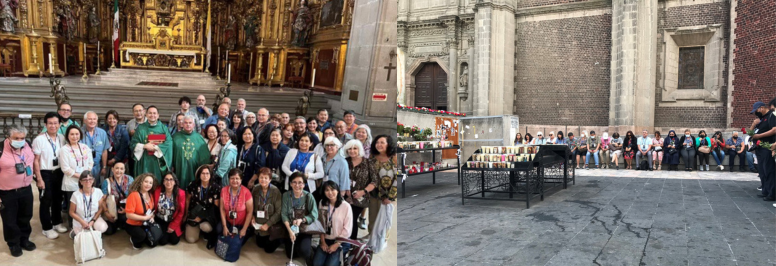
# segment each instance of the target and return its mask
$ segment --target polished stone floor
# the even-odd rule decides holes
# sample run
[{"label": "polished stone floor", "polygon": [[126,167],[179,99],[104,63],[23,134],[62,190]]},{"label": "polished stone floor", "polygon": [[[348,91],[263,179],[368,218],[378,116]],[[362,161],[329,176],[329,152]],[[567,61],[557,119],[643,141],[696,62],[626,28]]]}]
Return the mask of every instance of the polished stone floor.
[{"label": "polished stone floor", "polygon": [[545,201],[534,201],[528,210],[523,202],[467,200],[465,205],[461,205],[461,187],[456,184],[455,172],[437,173],[437,185],[431,185],[431,175],[414,176],[407,185],[407,195],[398,210],[399,226],[399,265],[776,265],[776,207],[756,196],[760,182],[755,173],[642,171],[624,170],[577,170],[577,184],[545,196]]},{"label": "polished stone floor", "polygon": [[[256,246],[253,238],[249,239],[241,251],[240,259],[234,263],[225,262],[215,255],[214,251],[206,249],[204,240],[191,244],[183,240],[176,246],[161,246],[154,248],[146,248],[135,250],[130,246],[129,237],[125,232],[121,231],[114,235],[102,237],[106,254],[104,258],[87,262],[83,265],[185,265],[189,266],[198,265],[285,265],[288,261],[282,247],[270,255]],[[49,240],[42,235],[36,200],[32,225],[33,231],[30,239],[38,246],[35,251],[25,252],[23,256],[16,258],[11,256],[8,249],[4,244],[0,249],[0,265],[75,265],[73,242],[66,234],[60,234],[59,239]],[[388,265],[396,265],[397,246],[396,223],[389,232],[389,248],[373,257],[373,265],[381,266]],[[296,258],[297,265],[304,265],[304,261]],[[37,189],[33,189],[36,199],[38,194]],[[396,221],[396,212],[394,212],[394,221]],[[362,229],[361,235],[365,235]]]}]

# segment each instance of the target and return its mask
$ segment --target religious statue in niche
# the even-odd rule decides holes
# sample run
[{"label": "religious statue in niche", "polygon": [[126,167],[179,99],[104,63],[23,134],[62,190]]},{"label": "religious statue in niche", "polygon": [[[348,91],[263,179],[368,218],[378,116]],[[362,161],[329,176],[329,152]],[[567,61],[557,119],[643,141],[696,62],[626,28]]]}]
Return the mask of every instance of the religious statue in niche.
[{"label": "religious statue in niche", "polygon": [[245,35],[245,44],[244,42],[245,47],[252,47],[256,45],[256,37],[258,34],[260,19],[255,15],[250,15],[242,19],[244,24],[243,28]]},{"label": "religious statue in niche", "polygon": [[311,12],[309,9],[305,0],[302,0],[299,7],[293,13],[294,18],[293,29],[294,36],[293,37],[292,45],[298,46],[300,47],[305,45],[306,43],[309,31],[313,23],[313,17]]},{"label": "religious statue in niche", "polygon": [[57,10],[56,12],[59,22],[60,34],[64,36],[69,41],[74,39],[76,30],[76,22],[75,13],[71,6],[71,2],[67,0],[64,0]]},{"label": "religious statue in niche", "polygon": [[96,6],[92,6],[89,10],[88,13],[89,29],[88,34],[89,32],[89,39],[90,43],[95,43],[97,42],[99,38],[100,26],[100,19],[98,15],[97,16]]},{"label": "religious statue in niche", "polygon": [[224,32],[224,36],[226,40],[226,49],[229,50],[234,50],[237,42],[237,36],[235,28],[236,28],[236,19],[234,15],[230,15],[228,18],[226,27]]},{"label": "religious statue in niche", "polygon": [[459,84],[461,88],[466,88],[468,84],[468,65],[463,65],[462,71],[460,76],[459,77]]},{"label": "religious statue in niche", "polygon": [[320,26],[323,27],[331,26],[340,24],[342,17],[343,4],[343,0],[330,0],[324,4],[321,11]]},{"label": "religious statue in niche", "polygon": [[2,25],[0,29],[4,32],[8,32],[12,33],[15,32],[15,24],[19,20],[16,18],[14,9],[18,7],[19,3],[18,0],[0,0],[0,22],[2,22]]}]

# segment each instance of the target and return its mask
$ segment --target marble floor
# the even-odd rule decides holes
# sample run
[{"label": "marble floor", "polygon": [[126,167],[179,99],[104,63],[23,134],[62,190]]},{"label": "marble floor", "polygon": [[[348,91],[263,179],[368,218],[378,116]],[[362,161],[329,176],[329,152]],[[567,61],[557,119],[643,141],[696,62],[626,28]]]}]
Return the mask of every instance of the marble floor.
[{"label": "marble floor", "polygon": [[[128,236],[125,232],[121,231],[114,235],[102,237],[106,254],[104,258],[87,262],[83,265],[185,265],[189,266],[200,265],[285,265],[288,261],[284,253],[282,246],[272,254],[268,254],[258,248],[253,239],[249,239],[241,252],[240,259],[233,264],[225,262],[216,256],[213,250],[206,249],[204,240],[191,244],[183,240],[176,246],[161,246],[154,248],[146,248],[135,250],[131,247]],[[16,258],[11,256],[8,249],[4,244],[0,249],[0,265],[74,265],[73,242],[66,234],[60,234],[59,239],[49,240],[42,235],[40,221],[38,217],[38,203],[36,199],[32,224],[33,231],[30,239],[38,246],[35,251],[25,252],[23,256]],[[373,257],[373,265],[379,266],[388,265],[397,265],[397,240],[396,211],[394,211],[394,226],[390,229],[388,243],[390,247]],[[295,264],[304,265],[304,260],[296,259]],[[35,198],[38,198],[37,189],[33,189]],[[360,235],[364,235],[363,230]]]}]

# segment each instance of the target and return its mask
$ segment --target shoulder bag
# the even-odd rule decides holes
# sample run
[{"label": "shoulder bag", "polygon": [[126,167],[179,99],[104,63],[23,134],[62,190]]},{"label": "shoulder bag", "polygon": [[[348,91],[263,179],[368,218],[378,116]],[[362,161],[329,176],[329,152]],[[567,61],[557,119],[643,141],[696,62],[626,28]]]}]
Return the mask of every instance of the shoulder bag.
[{"label": "shoulder bag", "polygon": [[106,199],[107,210],[110,215],[115,218],[119,218],[118,217],[115,194],[114,196],[112,193],[111,184],[110,179],[106,179],[107,185],[107,195],[108,195]]},{"label": "shoulder bag", "polygon": [[[700,152],[706,154],[710,153],[711,149],[710,147],[706,145],[703,145],[698,148],[699,153]],[[704,143],[701,141],[699,141],[699,143]]]},{"label": "shoulder bag", "polygon": [[[156,246],[163,235],[163,232],[160,226],[154,222],[146,221],[142,224],[146,233],[147,239],[152,247]],[[143,208],[143,213],[147,213],[146,205],[142,195],[140,195],[141,201]]]},{"label": "shoulder bag", "polygon": [[101,240],[102,233],[99,231],[95,231],[91,228],[88,230],[83,230],[75,236],[74,241],[74,249],[75,259],[78,264],[81,264],[87,261],[101,258],[105,256],[105,250],[103,249],[102,238]]},{"label": "shoulder bag", "polygon": [[351,245],[351,249],[347,258],[344,262],[344,265],[359,266],[370,266],[373,253],[372,248],[366,244],[358,241],[344,238],[337,238],[337,241]]}]

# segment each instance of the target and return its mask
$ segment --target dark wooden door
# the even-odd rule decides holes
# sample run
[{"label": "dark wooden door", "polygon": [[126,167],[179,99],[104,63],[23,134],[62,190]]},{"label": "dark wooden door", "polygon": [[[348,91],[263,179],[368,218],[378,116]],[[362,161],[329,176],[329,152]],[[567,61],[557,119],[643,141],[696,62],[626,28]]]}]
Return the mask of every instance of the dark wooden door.
[{"label": "dark wooden door", "polygon": [[415,81],[416,86],[415,91],[415,107],[426,107],[432,109],[443,110],[447,110],[448,103],[447,100],[447,89],[445,85],[447,81],[447,76],[444,70],[436,63],[430,63],[424,65],[422,69],[416,74]]}]

